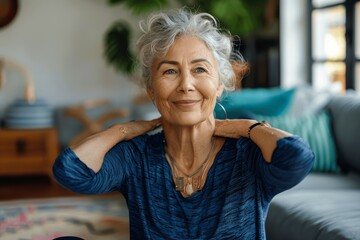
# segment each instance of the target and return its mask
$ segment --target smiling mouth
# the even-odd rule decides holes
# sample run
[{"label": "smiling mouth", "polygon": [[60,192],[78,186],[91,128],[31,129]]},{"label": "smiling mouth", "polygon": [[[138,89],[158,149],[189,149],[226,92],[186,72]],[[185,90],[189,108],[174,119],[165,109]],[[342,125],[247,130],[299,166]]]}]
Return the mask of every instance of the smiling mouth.
[{"label": "smiling mouth", "polygon": [[201,101],[199,100],[180,100],[178,101],[174,101],[174,104],[182,106],[191,106]]}]

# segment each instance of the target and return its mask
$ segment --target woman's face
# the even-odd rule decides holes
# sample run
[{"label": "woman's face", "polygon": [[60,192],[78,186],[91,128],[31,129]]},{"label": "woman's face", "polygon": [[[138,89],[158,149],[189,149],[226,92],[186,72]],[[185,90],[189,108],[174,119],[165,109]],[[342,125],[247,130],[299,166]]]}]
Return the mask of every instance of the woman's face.
[{"label": "woman's face", "polygon": [[148,92],[152,100],[153,100],[162,116],[163,120],[173,124],[184,126],[191,126],[206,120],[212,117],[214,106],[216,102],[216,98],[221,96],[223,90],[223,86],[219,82],[218,66],[217,62],[210,51],[202,40],[189,36],[183,36],[176,39],[172,46],[164,57],[156,58],[153,63],[151,68],[152,72],[152,81]]}]

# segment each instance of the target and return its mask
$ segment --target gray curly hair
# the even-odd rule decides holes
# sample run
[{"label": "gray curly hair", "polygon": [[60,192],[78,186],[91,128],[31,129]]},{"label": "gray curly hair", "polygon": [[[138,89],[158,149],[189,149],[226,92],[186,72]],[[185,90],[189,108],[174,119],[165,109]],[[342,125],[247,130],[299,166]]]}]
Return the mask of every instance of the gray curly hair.
[{"label": "gray curly hair", "polygon": [[[166,13],[155,13],[150,15],[147,22],[144,21],[140,22],[140,28],[144,34],[138,39],[137,44],[139,55],[139,62],[142,68],[142,85],[149,88],[151,84],[151,66],[154,59],[165,55],[173,44],[178,36],[189,35],[194,36],[204,41],[204,42],[213,54],[218,63],[219,68],[219,80],[226,90],[233,90],[236,78],[232,67],[230,58],[232,53],[232,44],[230,34],[221,33],[216,20],[212,15],[205,13],[201,13],[195,14],[183,9]],[[243,61],[241,55],[236,58]]]}]

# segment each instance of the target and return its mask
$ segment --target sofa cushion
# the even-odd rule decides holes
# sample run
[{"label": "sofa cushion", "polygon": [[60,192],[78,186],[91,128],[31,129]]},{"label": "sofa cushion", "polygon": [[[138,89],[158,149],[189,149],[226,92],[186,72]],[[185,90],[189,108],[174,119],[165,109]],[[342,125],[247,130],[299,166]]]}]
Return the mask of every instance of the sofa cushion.
[{"label": "sofa cushion", "polygon": [[355,170],[360,173],[360,152],[359,148],[360,122],[360,95],[342,95],[340,96],[334,96],[327,106],[331,114],[333,123],[333,129],[335,137],[335,141],[337,148],[338,156],[338,160],[340,165],[348,169]]},{"label": "sofa cushion", "polygon": [[304,116],[308,114],[313,114],[319,112],[324,109],[324,108],[328,103],[331,99],[332,93],[326,90],[320,91],[308,86],[301,87],[296,87],[296,93],[294,94],[293,101],[290,107],[289,106],[288,114],[293,115],[300,116]]},{"label": "sofa cushion", "polygon": [[[278,116],[284,114],[286,114],[288,110],[292,103],[293,97],[296,90],[294,89],[270,88],[260,88],[252,89],[248,88],[237,91],[224,93],[221,103],[226,110],[227,114],[227,118],[234,119],[243,118],[246,116],[252,117],[252,114],[260,114],[274,116]],[[215,115],[220,116],[224,115],[222,108],[215,108]]]},{"label": "sofa cushion", "polygon": [[331,127],[331,121],[329,113],[325,111],[321,111],[318,113],[310,114],[300,117],[289,115],[274,117],[258,115],[254,118],[260,121],[268,121],[273,127],[281,129],[301,137],[309,144],[315,155],[315,160],[312,171],[325,172],[340,172],[340,168],[337,166],[336,159],[336,150]]},{"label": "sofa cushion", "polygon": [[289,192],[280,194],[275,197],[272,202],[269,209],[266,224],[267,240],[281,240],[285,239],[300,240],[306,239],[311,240],[360,239],[360,191],[356,190],[320,190],[306,190]]}]

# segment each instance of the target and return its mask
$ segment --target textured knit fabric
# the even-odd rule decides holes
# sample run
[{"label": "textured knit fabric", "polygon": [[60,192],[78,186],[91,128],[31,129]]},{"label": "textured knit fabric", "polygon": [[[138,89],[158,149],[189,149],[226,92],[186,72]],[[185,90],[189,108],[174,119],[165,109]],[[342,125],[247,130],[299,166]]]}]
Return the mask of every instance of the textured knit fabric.
[{"label": "textured knit fabric", "polygon": [[276,194],[290,188],[300,182],[309,172],[313,164],[314,154],[304,142],[298,137],[289,137],[279,140],[273,155],[271,164],[266,163],[259,149],[251,140],[244,138],[226,140],[209,171],[204,188],[190,197],[185,198],[175,190],[170,167],[164,155],[163,132],[155,135],[144,135],[116,145],[107,153],[100,171],[96,173],[81,162],[70,148],[66,148],[59,156],[54,165],[54,175],[60,184],[76,192],[91,194],[98,194],[116,190],[121,192],[127,200],[130,219],[130,239],[265,239],[265,219],[270,201]]}]

